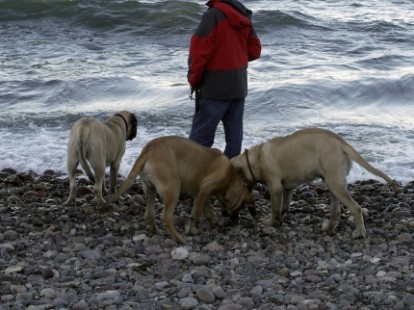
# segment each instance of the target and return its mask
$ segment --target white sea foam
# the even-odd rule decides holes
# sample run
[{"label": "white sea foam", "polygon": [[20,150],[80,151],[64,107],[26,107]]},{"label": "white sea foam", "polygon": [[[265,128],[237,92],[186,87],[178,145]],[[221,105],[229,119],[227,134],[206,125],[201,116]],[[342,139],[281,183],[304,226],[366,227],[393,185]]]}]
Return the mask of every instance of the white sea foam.
[{"label": "white sea foam", "polygon": [[[165,1],[94,3],[96,10],[113,18],[106,24],[90,10],[82,12],[87,16],[79,18],[72,11],[75,7],[49,2],[46,13],[39,9],[37,16],[31,8],[37,4],[27,1],[27,6],[16,6],[14,14],[0,14],[0,64],[0,169],[10,167],[20,171],[33,171],[40,174],[48,168],[66,174],[66,145],[71,126],[79,117],[92,116],[102,119],[120,110],[130,110],[138,115],[138,138],[128,143],[120,173],[126,176],[144,145],[151,139],[165,135],[188,136],[195,102],[188,100],[189,87],[186,81],[188,46],[205,6],[197,0],[178,2],[168,2],[168,14],[159,14]],[[386,0],[376,0],[364,3],[283,0],[242,1],[254,11],[253,20],[263,45],[262,58],[249,64],[249,94],[246,100],[244,148],[267,141],[275,136],[286,135],[305,127],[322,127],[340,134],[372,164],[401,182],[414,181],[414,114],[411,107],[414,96],[413,15],[410,1],[403,1],[397,6]],[[348,179],[352,181],[374,177],[355,164]],[[224,149],[223,129],[217,131],[215,147]],[[131,8],[147,14],[135,14],[131,19]]]}]

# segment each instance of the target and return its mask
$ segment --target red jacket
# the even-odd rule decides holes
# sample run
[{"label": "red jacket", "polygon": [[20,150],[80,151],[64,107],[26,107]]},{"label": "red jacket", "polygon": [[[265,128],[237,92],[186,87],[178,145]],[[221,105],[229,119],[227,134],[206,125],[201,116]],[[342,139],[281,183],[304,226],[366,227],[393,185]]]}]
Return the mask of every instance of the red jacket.
[{"label": "red jacket", "polygon": [[222,100],[244,98],[247,94],[247,72],[248,62],[256,59],[260,57],[261,49],[261,43],[255,32],[251,19],[252,12],[236,0],[210,0],[206,5],[210,7],[204,15],[195,33],[191,39],[188,62],[189,66],[188,77],[188,81],[192,87],[201,88],[202,96],[213,99],[224,99]]}]

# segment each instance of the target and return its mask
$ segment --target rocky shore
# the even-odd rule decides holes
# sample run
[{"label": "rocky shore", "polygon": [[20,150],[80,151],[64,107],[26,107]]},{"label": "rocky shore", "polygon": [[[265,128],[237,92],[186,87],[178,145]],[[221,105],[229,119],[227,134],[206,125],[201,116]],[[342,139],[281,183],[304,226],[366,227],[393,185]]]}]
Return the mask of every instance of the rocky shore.
[{"label": "rocky shore", "polygon": [[[396,188],[371,180],[349,184],[349,190],[354,199],[370,212],[366,219],[367,239],[354,240],[350,237],[355,226],[348,212],[343,208],[337,234],[332,237],[321,232],[322,222],[329,217],[329,192],[319,183],[306,184],[296,189],[290,211],[281,227],[267,227],[260,220],[271,212],[268,191],[264,185],[256,185],[254,193],[258,214],[255,219],[244,209],[236,223],[215,210],[220,220],[219,227],[210,227],[208,222],[200,221],[200,235],[192,236],[184,234],[184,225],[191,211],[191,201],[183,198],[176,209],[175,225],[188,242],[182,247],[165,234],[161,236],[150,234],[144,221],[145,204],[139,180],[111,209],[102,212],[96,208],[91,182],[80,176],[76,206],[65,207],[60,204],[67,198],[69,186],[67,178],[48,170],[42,175],[16,172],[12,169],[4,169],[0,174],[0,310],[7,309],[207,309],[233,310],[239,309],[414,309],[414,181]],[[162,202],[157,201],[157,224],[163,229],[160,217]]]}]

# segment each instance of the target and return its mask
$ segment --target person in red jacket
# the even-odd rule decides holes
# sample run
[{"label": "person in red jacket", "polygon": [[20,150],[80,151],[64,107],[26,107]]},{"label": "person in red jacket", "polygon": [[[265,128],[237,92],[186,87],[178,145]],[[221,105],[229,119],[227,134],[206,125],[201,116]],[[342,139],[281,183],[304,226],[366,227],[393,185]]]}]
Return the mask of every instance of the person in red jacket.
[{"label": "person in red jacket", "polygon": [[189,68],[187,77],[192,93],[196,91],[196,108],[191,127],[190,139],[204,146],[210,147],[214,144],[215,133],[219,123],[223,123],[226,144],[224,154],[230,158],[240,155],[243,136],[243,119],[245,99],[248,92],[247,72],[248,62],[259,58],[261,53],[261,43],[256,33],[251,20],[252,12],[237,0],[211,0],[207,2],[208,9],[204,14],[198,28],[191,38],[188,61]]}]

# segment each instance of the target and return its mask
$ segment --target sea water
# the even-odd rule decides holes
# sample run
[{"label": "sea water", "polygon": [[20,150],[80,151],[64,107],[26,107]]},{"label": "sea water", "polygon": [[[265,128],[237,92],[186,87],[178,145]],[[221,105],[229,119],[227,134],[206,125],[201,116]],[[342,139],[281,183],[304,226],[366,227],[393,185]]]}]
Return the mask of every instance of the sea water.
[{"label": "sea water", "polygon": [[[189,41],[206,9],[204,1],[160,1],[0,0],[0,169],[10,167],[20,171],[33,171],[39,174],[49,168],[66,175],[67,144],[70,128],[80,117],[91,116],[103,120],[122,109],[136,113],[139,122],[137,139],[128,142],[119,173],[126,176],[144,145],[153,138],[170,134],[188,137],[195,103],[189,99],[189,88],[186,77]],[[403,183],[414,180],[414,5],[411,0],[332,1],[302,0],[245,0],[244,4],[253,11],[253,21],[262,43],[262,57],[249,64],[249,92],[246,102],[244,122],[244,148],[308,127],[326,128],[340,134],[372,164]],[[349,181],[377,178],[355,164],[349,176]],[[219,126],[214,147],[224,150],[223,129]]]}]

